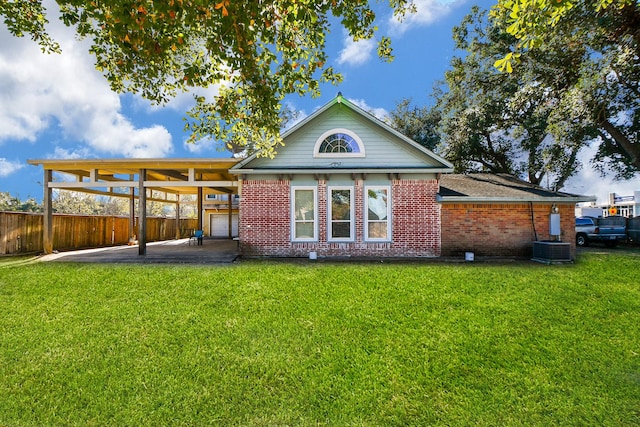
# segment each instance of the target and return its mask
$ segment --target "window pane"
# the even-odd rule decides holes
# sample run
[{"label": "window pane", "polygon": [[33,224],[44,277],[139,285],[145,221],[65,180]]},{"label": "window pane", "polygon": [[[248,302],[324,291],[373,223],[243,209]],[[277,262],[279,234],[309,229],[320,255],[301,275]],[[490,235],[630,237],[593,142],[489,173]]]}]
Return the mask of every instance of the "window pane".
[{"label": "window pane", "polygon": [[368,222],[368,239],[387,239],[387,222]]},{"label": "window pane", "polygon": [[321,144],[319,150],[320,153],[360,153],[360,148],[356,141],[349,135],[342,133],[338,133],[328,136]]},{"label": "window pane", "polygon": [[295,220],[314,220],[314,194],[313,190],[295,190]]},{"label": "window pane", "polygon": [[348,188],[332,188],[330,191],[330,206],[329,239],[335,239],[348,240],[352,239],[352,216],[351,212],[352,208],[352,189]]},{"label": "window pane", "polygon": [[351,207],[350,206],[350,189],[344,189],[342,190],[332,190],[332,199],[331,214],[332,220],[349,220],[350,218]]},{"label": "window pane", "polygon": [[332,238],[351,238],[351,226],[350,222],[332,222]]},{"label": "window pane", "polygon": [[387,189],[369,189],[368,192],[368,220],[382,220],[387,218],[387,214],[388,210],[387,205]]},{"label": "window pane", "polygon": [[295,238],[314,238],[314,222],[299,222],[295,224]]}]

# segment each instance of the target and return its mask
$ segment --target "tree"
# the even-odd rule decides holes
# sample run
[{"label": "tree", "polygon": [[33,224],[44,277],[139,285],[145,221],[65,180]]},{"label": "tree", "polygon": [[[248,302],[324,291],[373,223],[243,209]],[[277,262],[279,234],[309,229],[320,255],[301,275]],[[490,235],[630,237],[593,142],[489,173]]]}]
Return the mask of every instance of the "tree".
[{"label": "tree", "polygon": [[110,216],[127,216],[129,213],[129,202],[128,198],[124,197],[119,197],[110,196],[99,198],[100,212],[101,215]]},{"label": "tree", "polygon": [[90,215],[97,215],[101,214],[101,208],[100,204],[94,195],[75,191],[58,190],[54,192],[54,196],[52,200],[52,210],[56,213]]},{"label": "tree", "polygon": [[22,201],[19,197],[13,196],[7,192],[0,192],[0,211],[34,212],[42,212],[43,208],[33,197],[29,197],[26,201]]},{"label": "tree", "polygon": [[[187,125],[193,140],[212,136],[229,144],[252,145],[270,155],[281,141],[279,115],[285,95],[293,94],[318,96],[321,82],[340,82],[341,77],[329,64],[325,50],[325,38],[331,27],[331,14],[335,17],[355,40],[373,38],[376,31],[374,11],[365,0],[316,1],[312,0],[276,0],[272,1],[234,0],[205,1],[201,0],[138,0],[126,1],[58,0],[62,20],[66,25],[75,27],[78,36],[92,40],[91,53],[95,56],[97,69],[102,71],[115,91],[138,93],[156,103],[162,104],[180,92],[218,84],[219,93],[213,101],[196,95],[196,106],[190,111]],[[0,2],[0,11],[9,30],[17,37],[27,32],[46,52],[56,52],[61,49],[48,35],[45,28],[48,15],[40,0],[17,0]],[[414,8],[407,0],[388,0],[395,15],[401,17]],[[385,60],[392,60],[391,40],[382,36],[378,43],[378,55]]]},{"label": "tree", "polygon": [[526,59],[557,44],[577,50],[581,49],[582,53],[571,66],[579,78],[572,80],[572,86],[563,93],[562,103],[566,114],[576,123],[596,129],[598,138],[598,153],[594,159],[595,166],[603,172],[608,168],[614,171],[619,178],[629,178],[640,170],[640,75],[640,2],[636,0],[595,0],[578,2],[542,0],[534,2],[527,0],[500,0],[491,12],[495,22],[501,22],[514,37],[513,41],[502,53],[510,51],[507,55],[496,60],[495,65],[501,70],[511,72],[522,66]]},{"label": "tree", "polygon": [[[496,58],[513,39],[500,23],[488,19],[487,14],[476,7],[454,30],[455,46],[465,54],[461,57],[454,57],[442,87],[438,88],[434,94],[441,119],[439,126],[441,134],[440,153],[453,163],[456,172],[486,171],[520,176],[537,185],[548,182],[550,187],[560,189],[579,166],[577,155],[588,136],[582,131],[565,132],[562,138],[555,137],[550,119],[562,103],[558,96],[566,89],[565,84],[572,79],[570,66],[580,52],[567,47],[540,51],[528,58],[528,62],[511,73],[499,73],[493,65]],[[540,78],[551,74],[555,79]]]},{"label": "tree", "polygon": [[430,150],[434,150],[440,141],[440,136],[437,131],[437,127],[440,121],[440,115],[438,110],[433,108],[413,106],[411,99],[404,99],[396,105],[395,110],[389,113],[389,121],[391,126],[404,135]]},{"label": "tree", "polygon": [[0,192],[0,211],[17,211],[21,203],[19,199],[13,196],[7,192]]},{"label": "tree", "polygon": [[550,30],[559,24],[565,24],[575,19],[574,11],[579,9],[591,16],[598,18],[597,27],[610,42],[619,43],[625,39],[630,40],[635,47],[636,54],[640,54],[640,34],[637,30],[638,26],[638,0],[584,0],[580,2],[573,2],[569,0],[498,0],[492,11],[493,16],[503,19],[507,25],[507,32],[515,37],[517,42],[513,51],[497,62],[497,66],[503,70],[512,70],[512,63],[518,59],[521,52],[537,48],[549,42]]},{"label": "tree", "polygon": [[32,197],[28,197],[25,201],[21,202],[20,206],[18,210],[22,212],[43,212],[43,208],[42,204],[38,203],[36,199]]}]

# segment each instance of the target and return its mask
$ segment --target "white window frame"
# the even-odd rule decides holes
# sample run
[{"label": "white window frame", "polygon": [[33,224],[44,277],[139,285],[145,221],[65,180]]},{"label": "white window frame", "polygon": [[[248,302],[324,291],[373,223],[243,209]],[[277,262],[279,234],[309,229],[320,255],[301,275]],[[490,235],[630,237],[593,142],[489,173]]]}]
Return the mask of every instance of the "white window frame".
[{"label": "white window frame", "polygon": [[[332,158],[355,157],[365,157],[365,147],[362,141],[358,135],[351,131],[345,128],[334,128],[323,133],[317,140],[314,147],[314,152],[313,156],[316,158]],[[359,149],[359,153],[322,153],[319,151],[322,144],[325,139],[331,135],[336,133],[342,133],[347,135],[351,137],[357,144]]]},{"label": "white window frame", "polygon": [[[388,242],[392,240],[392,219],[391,217],[392,211],[391,200],[392,202],[391,193],[391,187],[383,185],[373,185],[371,186],[365,186],[364,191],[364,240],[371,242]],[[386,233],[387,237],[383,238],[369,238],[369,199],[368,194],[369,190],[386,190],[387,194],[387,211],[386,220],[387,228]]]},{"label": "white window frame", "polygon": [[[291,193],[291,241],[296,242],[312,242],[318,240],[318,209],[317,186],[291,186]],[[295,203],[295,195],[298,190],[303,191],[313,191],[314,214],[313,223],[313,238],[306,237],[298,238],[296,235],[296,224],[306,222],[308,221],[296,220]]]},{"label": "white window frame", "polygon": [[[355,188],[352,186],[328,186],[327,203],[327,241],[334,242],[353,242],[355,239]],[[349,206],[350,210],[349,223],[350,237],[342,237],[336,238],[332,237],[333,226],[334,222],[332,219],[332,211],[333,207],[332,200],[332,190],[349,190],[350,204]],[[340,222],[346,222],[345,220]]]},{"label": "white window frame", "polygon": [[[208,201],[217,201],[228,202],[229,198],[229,194],[225,193],[226,194],[210,193],[205,195],[205,200]],[[239,194],[233,194],[232,202],[239,202],[240,198]]]}]

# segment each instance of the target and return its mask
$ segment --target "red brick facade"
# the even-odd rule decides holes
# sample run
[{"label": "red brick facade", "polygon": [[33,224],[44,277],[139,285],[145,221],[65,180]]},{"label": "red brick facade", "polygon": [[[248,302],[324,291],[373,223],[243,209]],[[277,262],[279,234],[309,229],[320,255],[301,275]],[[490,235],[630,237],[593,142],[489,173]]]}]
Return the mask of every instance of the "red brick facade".
[{"label": "red brick facade", "polygon": [[239,236],[243,253],[250,255],[271,255],[278,256],[284,255],[283,249],[290,245],[289,217],[290,213],[290,189],[288,181],[267,181],[251,180],[243,182],[239,219]]},{"label": "red brick facade", "polygon": [[[529,257],[532,253],[532,241],[537,240],[549,240],[549,214],[553,205],[538,203],[482,204],[442,203],[442,256],[464,256],[464,252],[473,252],[479,256],[514,256]],[[561,221],[562,241],[571,243],[571,253],[575,254],[575,222],[574,204],[558,205]]]},{"label": "red brick facade", "polygon": [[437,180],[420,181],[416,180],[394,180],[392,186],[393,207],[392,226],[393,230],[394,250],[398,256],[440,256],[441,248],[441,223],[440,206],[436,201],[436,194],[438,190],[438,184]]},{"label": "red brick facade", "polygon": [[316,252],[319,257],[436,257],[440,255],[440,205],[435,201],[439,183],[435,180],[394,180],[389,182],[391,190],[391,240],[387,242],[366,242],[364,233],[365,203],[364,189],[367,183],[359,178],[353,182],[354,193],[355,237],[354,242],[331,242],[327,240],[327,181],[321,178],[317,183],[318,240],[313,242],[291,242],[291,185],[290,181],[268,180],[247,180],[242,183],[242,192],[239,228],[241,251],[246,256],[308,257],[310,252]]}]

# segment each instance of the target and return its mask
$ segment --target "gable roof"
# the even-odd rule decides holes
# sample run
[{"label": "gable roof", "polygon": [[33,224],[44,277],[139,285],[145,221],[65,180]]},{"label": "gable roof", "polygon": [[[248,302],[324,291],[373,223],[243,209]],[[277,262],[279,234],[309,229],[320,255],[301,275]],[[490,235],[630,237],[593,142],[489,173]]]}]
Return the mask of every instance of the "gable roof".
[{"label": "gable roof", "polygon": [[472,174],[453,174],[443,175],[440,181],[440,189],[437,195],[437,201],[442,202],[539,202],[564,203],[576,203],[596,200],[595,196],[588,196],[552,191],[521,180],[509,174],[474,173]]},{"label": "gable roof", "polygon": [[[256,153],[234,166],[229,172],[238,174],[251,173],[303,173],[311,171],[315,173],[329,173],[357,171],[363,173],[398,173],[402,172],[419,173],[449,173],[453,171],[453,167],[451,163],[407,137],[371,114],[346,99],[340,93],[335,98],[289,129],[282,134],[285,145],[275,159],[268,159]],[[361,161],[350,159],[343,161],[321,163],[318,159],[312,163],[297,164],[282,160],[287,150],[292,151],[291,145],[301,143],[297,140],[307,130],[317,131],[319,125],[324,123],[329,127],[321,129],[328,130],[332,127],[325,123],[331,120],[329,116],[334,113],[356,118],[358,123],[368,129],[373,129],[380,135],[385,135],[385,139],[394,142],[404,154],[405,161],[392,164],[387,158],[373,165],[371,159]],[[343,107],[347,110],[335,110],[337,106]],[[309,152],[311,156],[313,146]]]}]

